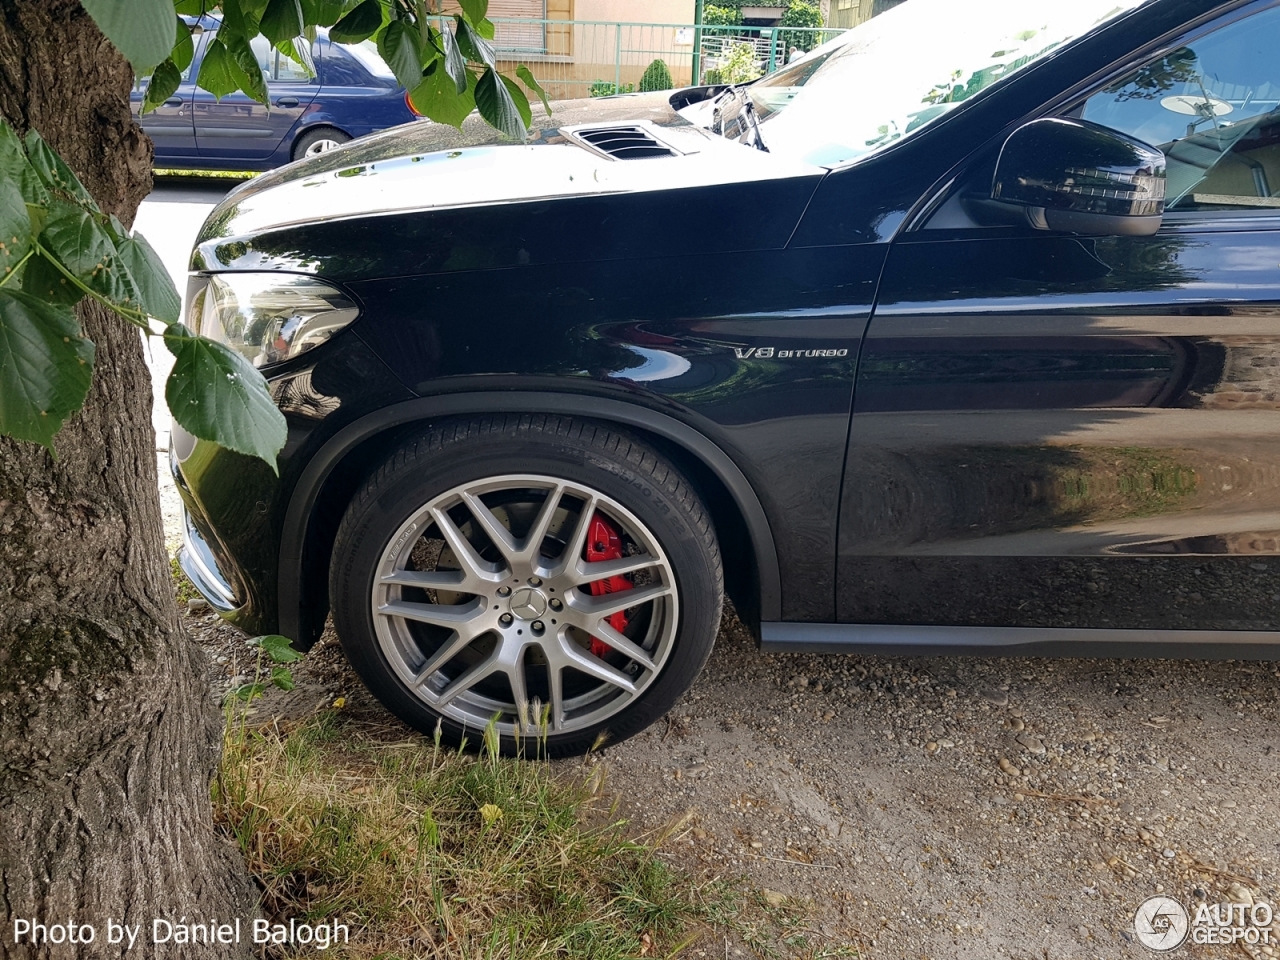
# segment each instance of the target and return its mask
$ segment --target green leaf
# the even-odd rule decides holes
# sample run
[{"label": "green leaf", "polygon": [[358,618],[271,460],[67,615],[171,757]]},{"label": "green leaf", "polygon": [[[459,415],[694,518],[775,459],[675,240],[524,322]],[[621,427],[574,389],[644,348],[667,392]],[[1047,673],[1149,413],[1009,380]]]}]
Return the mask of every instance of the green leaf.
[{"label": "green leaf", "polygon": [[166,400],[175,420],[185,429],[198,438],[214,442],[228,449],[262,459],[278,472],[276,458],[286,439],[287,427],[283,416],[272,400],[261,373],[242,355],[223,344],[191,334],[179,324],[173,324],[164,333],[165,343],[176,359],[166,385]]},{"label": "green leaf", "polygon": [[28,159],[25,148],[17,135],[7,123],[0,119],[0,178],[14,182],[18,187],[25,202],[30,206],[45,207],[49,201],[49,195],[37,172]]},{"label": "green leaf", "polygon": [[474,62],[483,63],[492,69],[496,64],[496,54],[492,45],[483,37],[464,19],[460,15],[455,15],[455,33],[458,44],[466,58]]},{"label": "green leaf", "polygon": [[0,283],[6,283],[32,246],[32,226],[27,206],[17,184],[7,179],[0,179]]},{"label": "green leaf", "polygon": [[268,101],[268,93],[265,75],[247,37],[239,34],[229,34],[225,31],[220,31],[219,36],[223,41],[233,61],[231,72],[238,82],[237,86],[247,95],[258,102],[267,105]]},{"label": "green leaf", "polygon": [[330,30],[330,40],[340,43],[358,43],[372,36],[381,28],[383,20],[383,10],[378,0],[364,0],[360,4],[336,22]]},{"label": "green leaf", "polygon": [[181,303],[179,295],[167,270],[155,251],[140,233],[122,238],[116,245],[120,261],[131,277],[137,296],[136,305],[149,316],[167,324],[175,323],[180,319]]},{"label": "green leaf", "polygon": [[289,663],[303,660],[303,654],[292,648],[290,640],[282,635],[267,635],[254,638],[248,641],[248,645],[258,647],[275,663]]},{"label": "green leaf", "polygon": [[304,26],[303,13],[298,0],[269,0],[260,24],[260,31],[273,45],[289,41],[301,35]]},{"label": "green leaf", "polygon": [[459,0],[459,5],[469,21],[473,24],[479,24],[487,16],[488,0]]},{"label": "green leaf", "polygon": [[145,75],[170,55],[174,40],[172,21],[174,14],[173,0],[82,0],[81,4],[93,19],[103,34],[129,61],[138,75]]},{"label": "green leaf", "polygon": [[69,308],[52,305],[22,291],[0,288],[0,433],[40,444],[52,450],[52,441],[67,416],[82,406],[91,384],[94,344],[81,336],[77,319]]},{"label": "green leaf", "polygon": [[180,74],[188,68],[193,60],[194,50],[194,43],[192,37],[191,30],[181,17],[176,17],[176,34],[175,41],[170,57]]},{"label": "green leaf", "polygon": [[499,80],[499,76],[494,69],[488,68],[477,82],[475,93],[476,106],[483,118],[492,126],[511,138],[523,140],[527,132],[527,127],[523,124],[520,111],[505,84]]},{"label": "green leaf", "polygon": [[221,4],[223,20],[219,35],[235,34],[247,38],[255,36],[260,32],[260,20],[266,8],[266,0],[222,0]]},{"label": "green leaf", "polygon": [[540,98],[548,115],[552,114],[547,94],[534,77],[532,73],[526,65],[521,64],[516,67],[516,75],[522,82]]},{"label": "green leaf", "polygon": [[219,99],[239,89],[239,85],[233,60],[221,38],[216,35],[209,43],[204,54],[197,79],[198,86],[212,94]]},{"label": "green leaf", "polygon": [[157,66],[149,80],[140,111],[145,114],[155,109],[176,92],[181,83],[180,70],[171,58]]},{"label": "green leaf", "polygon": [[504,75],[499,74],[500,79],[513,100],[523,122],[523,126],[527,130],[532,121],[532,113],[528,99],[524,92],[515,81]]},{"label": "green leaf", "polygon": [[295,684],[293,676],[289,668],[278,666],[272,669],[270,678],[273,685],[282,690],[289,691],[295,689]]},{"label": "green leaf", "polygon": [[347,0],[301,0],[305,24],[320,26],[330,26],[336,23],[342,16],[348,5]]},{"label": "green leaf", "polygon": [[484,38],[490,41],[494,40],[496,33],[496,27],[492,20],[484,19],[474,23],[476,31]]},{"label": "green leaf", "polygon": [[50,216],[40,236],[41,244],[73,275],[88,285],[103,271],[109,269],[115,259],[116,249],[111,237],[104,225],[90,212],[66,202],[55,200],[50,211]]},{"label": "green leaf", "polygon": [[261,682],[252,682],[254,683],[243,684],[235,688],[233,692],[233,696],[242,701],[248,703],[258,698],[265,692],[269,685]]},{"label": "green leaf", "polygon": [[[112,228],[101,214],[95,214],[63,201],[55,200],[51,209],[50,218],[40,236],[42,245],[67,271],[119,309],[135,313],[147,313],[148,309],[129,268],[130,261],[146,266],[146,253],[132,248],[128,257],[121,254],[116,242],[125,243],[122,228]],[[154,295],[154,279],[147,273],[156,305],[168,314],[172,311],[172,303]]]},{"label": "green leaf", "polygon": [[399,84],[407,89],[412,90],[421,82],[423,69],[422,44],[421,36],[415,27],[403,21],[393,20],[377,36],[377,46],[379,54],[392,70]]},{"label": "green leaf", "polygon": [[28,132],[25,139],[25,145],[28,157],[41,181],[46,187],[60,192],[76,201],[86,209],[100,213],[97,203],[64,161],[51,149],[36,130],[32,128]]},{"label": "green leaf", "polygon": [[410,102],[417,112],[433,121],[459,127],[475,108],[474,89],[474,77],[468,72],[468,89],[460,95],[442,60],[437,60],[427,71],[421,84],[409,93]]},{"label": "green leaf", "polygon": [[438,35],[444,56],[444,64],[449,76],[454,80],[458,94],[464,93],[468,83],[468,72],[465,58],[452,31],[445,29]]},{"label": "green leaf", "polygon": [[55,265],[38,253],[28,260],[22,271],[20,282],[22,290],[41,299],[60,306],[72,306],[80,301],[84,295],[80,287],[70,282]]},{"label": "green leaf", "polygon": [[174,0],[174,5],[176,13],[180,16],[200,16],[207,10],[209,5],[208,0]]}]

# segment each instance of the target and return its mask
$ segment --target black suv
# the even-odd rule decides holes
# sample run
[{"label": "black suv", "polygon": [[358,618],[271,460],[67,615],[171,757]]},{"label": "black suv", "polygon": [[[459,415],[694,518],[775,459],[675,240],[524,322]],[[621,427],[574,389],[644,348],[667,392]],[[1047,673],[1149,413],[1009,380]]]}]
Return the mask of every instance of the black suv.
[{"label": "black suv", "polygon": [[258,178],[232,192],[205,223],[192,259],[188,325],[234,346],[261,367],[290,428],[278,470],[174,431],[172,464],[187,510],[184,568],[212,603],[242,629],[314,643],[330,612],[349,659],[379,699],[409,723],[455,740],[495,719],[507,743],[542,732],[551,753],[571,753],[644,729],[688,688],[709,655],[726,591],[767,650],[1271,657],[1280,645],[1280,123],[1280,4],[1176,0],[910,0],[755,84],[559,103],[523,143],[502,143],[474,117],[461,131],[426,123],[391,131]]}]

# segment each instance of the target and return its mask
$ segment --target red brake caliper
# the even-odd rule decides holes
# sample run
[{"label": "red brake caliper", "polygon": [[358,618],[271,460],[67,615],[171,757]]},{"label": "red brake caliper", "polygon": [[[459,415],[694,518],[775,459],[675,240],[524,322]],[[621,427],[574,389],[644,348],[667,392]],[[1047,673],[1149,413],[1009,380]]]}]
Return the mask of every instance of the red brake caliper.
[{"label": "red brake caliper", "polygon": [[[623,557],[621,537],[617,527],[597,511],[590,520],[584,558],[589,562],[618,560]],[[588,588],[593,597],[632,589],[634,584],[624,576],[616,575],[589,583]],[[609,615],[607,622],[612,628],[620,633],[624,631],[628,623],[625,610]],[[604,657],[612,648],[603,641],[593,636],[590,645],[591,653],[598,657]]]}]

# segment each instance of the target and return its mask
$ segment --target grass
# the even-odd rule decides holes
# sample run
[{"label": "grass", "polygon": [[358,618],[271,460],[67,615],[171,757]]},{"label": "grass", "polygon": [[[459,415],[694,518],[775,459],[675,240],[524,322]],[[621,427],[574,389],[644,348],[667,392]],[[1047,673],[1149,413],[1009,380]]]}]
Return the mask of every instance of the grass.
[{"label": "grass", "polygon": [[[335,919],[350,926],[350,945],[332,948],[324,955],[357,958],[481,958],[485,960],[594,959],[689,956],[695,942],[707,942],[718,956],[726,934],[759,954],[792,953],[806,945],[790,909],[770,907],[760,894],[723,880],[699,881],[668,863],[662,846],[685,825],[637,838],[603,799],[601,766],[585,777],[560,777],[544,762],[498,758],[492,743],[478,756],[447,750],[424,738],[404,740],[399,732],[330,708],[287,729],[277,724],[253,728],[242,713],[229,712],[222,764],[213,790],[216,819],[238,843],[262,889],[265,916],[311,922]],[[303,956],[303,948],[272,957]]]},{"label": "grass", "polygon": [[200,598],[200,595],[194,586],[184,573],[176,556],[171,556],[170,561],[172,583],[175,597],[180,607],[185,610],[188,600]]},{"label": "grass", "polygon": [[247,180],[259,175],[259,172],[245,171],[195,170],[172,168],[153,168],[154,177],[185,177],[201,179],[214,179]]}]

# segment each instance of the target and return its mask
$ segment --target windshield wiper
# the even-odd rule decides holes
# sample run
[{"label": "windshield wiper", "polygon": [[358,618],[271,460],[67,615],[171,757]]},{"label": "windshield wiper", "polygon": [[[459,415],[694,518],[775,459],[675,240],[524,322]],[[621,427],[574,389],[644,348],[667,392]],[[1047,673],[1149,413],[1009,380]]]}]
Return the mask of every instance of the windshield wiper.
[{"label": "windshield wiper", "polygon": [[768,153],[768,149],[761,136],[759,120],[754,105],[746,88],[738,85],[730,85],[714,98],[713,123],[712,130],[718,134]]}]

